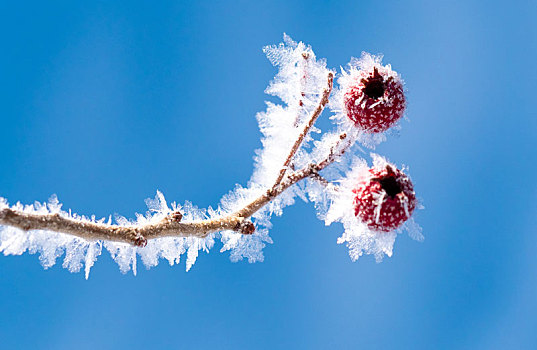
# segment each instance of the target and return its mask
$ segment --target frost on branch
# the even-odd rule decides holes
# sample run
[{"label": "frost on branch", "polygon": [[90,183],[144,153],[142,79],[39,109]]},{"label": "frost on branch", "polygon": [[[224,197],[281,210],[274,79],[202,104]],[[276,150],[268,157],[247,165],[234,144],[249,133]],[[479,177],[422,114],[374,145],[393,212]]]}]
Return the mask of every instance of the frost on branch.
[{"label": "frost on branch", "polygon": [[[157,265],[160,258],[167,260],[172,265],[179,263],[181,255],[186,252],[186,266],[188,271],[197,258],[199,250],[208,251],[214,244],[214,235],[210,235],[203,239],[195,237],[173,237],[157,238],[149,241],[146,247],[137,247],[126,243],[107,241],[90,241],[67,234],[44,230],[34,230],[26,232],[20,229],[9,226],[0,226],[0,251],[7,255],[20,255],[26,252],[40,254],[40,260],[44,268],[52,267],[58,258],[65,254],[62,266],[72,272],[79,272],[83,266],[87,279],[91,268],[102,251],[103,245],[117,263],[123,273],[132,270],[136,275],[137,267],[137,255],[139,255],[144,263],[148,268]],[[137,214],[135,220],[129,220],[120,216],[116,217],[117,226],[141,225],[158,222],[174,210],[182,210],[185,214],[183,218],[185,222],[198,220],[205,217],[205,213],[193,206],[188,202],[183,206],[179,206],[173,203],[170,210],[161,192],[157,192],[155,199],[146,200],[149,210],[145,215]],[[80,216],[62,210],[57,198],[53,195],[47,204],[36,202],[32,205],[23,206],[19,202],[11,208],[25,213],[40,214],[54,214],[74,219],[83,223],[112,223],[112,218],[97,220],[93,217]],[[0,209],[8,206],[6,201],[2,198],[0,204]]]},{"label": "frost on branch", "polygon": [[[125,243],[109,242],[105,243],[105,248],[109,250],[111,255],[120,267],[120,270],[124,273],[132,269],[134,274],[136,274],[136,256],[139,255],[144,265],[148,268],[158,265],[160,258],[167,260],[170,266],[180,263],[181,255],[186,254],[186,269],[188,272],[196,260],[200,250],[207,252],[213,247],[215,234],[209,234],[206,238],[190,237],[166,237],[149,240],[145,247],[137,247]],[[207,215],[206,211],[200,209],[188,202],[182,206],[175,203],[171,203],[171,208],[168,206],[163,194],[158,190],[155,199],[146,199],[146,204],[149,210],[145,215],[137,214],[135,221],[131,222],[127,219],[123,217],[116,218],[119,225],[127,226],[132,224],[141,225],[157,223],[175,211],[183,213],[182,222],[192,222],[205,219]]]},{"label": "frost on branch", "polygon": [[[259,196],[274,184],[294,142],[299,136],[314,111],[318,107],[322,92],[326,87],[327,76],[330,71],[323,60],[318,60],[310,47],[301,42],[296,44],[289,36],[284,35],[284,43],[274,46],[267,46],[263,50],[273,65],[280,70],[265,92],[280,98],[283,104],[268,102],[266,111],[259,113],[257,118],[262,136],[262,149],[256,151],[254,171],[247,188],[238,187],[222,199],[220,209],[225,213],[230,213],[244,206]],[[263,261],[262,249],[265,243],[273,243],[267,232],[271,226],[270,221],[272,214],[281,215],[284,207],[293,204],[296,196],[305,197],[300,188],[294,185],[252,216],[258,228],[253,235],[247,236],[231,231],[224,232],[221,237],[224,244],[222,251],[231,249],[231,260],[236,261],[246,257],[250,262]],[[293,167],[298,168],[302,167],[310,161],[309,155],[306,151],[307,143],[312,140],[308,134],[301,149],[294,158]]]},{"label": "frost on branch", "polygon": [[[302,43],[296,43],[284,34],[285,43],[277,46],[268,46],[263,49],[273,65],[279,68],[278,73],[265,92],[280,98],[284,102],[283,106],[267,102],[267,110],[257,115],[258,122],[263,136],[262,140],[263,148],[256,152],[255,163],[255,169],[250,183],[266,187],[272,186],[293,144],[303,129],[303,125],[307,122],[318,105],[321,94],[326,86],[326,82],[329,71],[324,60],[317,60],[312,48]],[[305,147],[298,152],[294,161],[295,167],[304,166],[309,160],[306,151],[307,145],[312,136],[308,135],[304,142]],[[317,128],[314,132],[320,132]]]},{"label": "frost on branch", "polygon": [[[381,57],[363,53],[360,59],[353,59],[337,78],[338,88],[332,86],[336,72],[326,67],[326,60],[318,59],[311,48],[284,35],[284,43],[265,47],[264,51],[272,64],[278,68],[278,73],[265,92],[278,98],[280,103],[266,102],[266,110],[257,115],[263,147],[255,152],[253,174],[246,187],[239,185],[221,199],[216,208],[200,209],[190,203],[168,205],[162,193],[158,192],[155,198],[146,200],[148,211],[131,219],[120,216],[104,219],[82,216],[63,210],[54,195],[48,203],[16,204],[10,207],[5,199],[0,198],[0,249],[5,255],[19,255],[25,252],[39,253],[42,265],[47,269],[63,256],[62,266],[74,273],[84,269],[86,278],[104,247],[118,264],[122,273],[132,270],[136,275],[138,258],[148,269],[165,259],[170,265],[179,264],[183,254],[187,271],[192,267],[201,251],[209,252],[217,240],[221,242],[220,252],[230,251],[230,260],[264,261],[263,248],[272,241],[268,233],[272,215],[281,215],[284,207],[294,204],[296,197],[314,203],[319,216],[326,224],[341,222],[345,230],[337,243],[347,243],[352,261],[364,254],[372,254],[380,261],[384,255],[391,256],[396,235],[406,229],[415,240],[422,240],[421,229],[413,220],[409,211],[404,214],[393,211],[393,221],[386,212],[378,216],[394,224],[381,232],[362,222],[356,211],[356,184],[371,174],[366,162],[355,154],[363,154],[362,147],[372,148],[386,139],[388,129],[401,117],[406,105],[402,79],[389,65],[382,66]],[[326,105],[330,107],[333,129],[323,132],[314,125]],[[389,164],[383,157],[373,155],[374,167]],[[387,191],[370,205],[379,205],[381,211]],[[392,197],[392,208],[403,210]],[[397,198],[406,198],[400,193]]]},{"label": "frost on branch", "polygon": [[[79,272],[84,265],[86,276],[87,277],[91,268],[102,251],[102,241],[90,242],[84,239],[73,236],[51,231],[38,230],[34,230],[26,232],[17,228],[9,226],[0,226],[0,251],[7,255],[20,255],[27,251],[32,254],[36,253],[40,253],[40,261],[44,268],[48,268],[54,265],[59,257],[65,253],[65,257],[62,266],[72,272]],[[52,196],[48,203],[43,203],[36,202],[32,205],[23,205],[18,203],[11,208],[24,213],[44,214],[56,214],[64,216],[68,216],[83,222],[104,222],[104,219],[96,221],[94,217],[89,218],[62,211],[56,196]],[[8,208],[7,200],[0,198],[0,209]]]}]

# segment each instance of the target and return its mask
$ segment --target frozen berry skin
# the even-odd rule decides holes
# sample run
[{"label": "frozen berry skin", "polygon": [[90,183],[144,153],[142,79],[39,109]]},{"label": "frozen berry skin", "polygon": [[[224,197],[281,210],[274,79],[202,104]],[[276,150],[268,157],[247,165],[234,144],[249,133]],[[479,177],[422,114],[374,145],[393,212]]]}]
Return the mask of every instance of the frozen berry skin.
[{"label": "frozen berry skin", "polygon": [[381,67],[374,67],[370,70],[361,70],[357,71],[352,83],[348,87],[344,95],[344,104],[348,118],[353,121],[356,126],[369,133],[379,133],[385,131],[396,123],[404,114],[406,103],[402,81],[397,74],[389,68],[380,66]]},{"label": "frozen berry skin", "polygon": [[369,177],[361,182],[354,191],[355,197],[354,201],[355,215],[371,229],[378,231],[387,232],[391,231],[399,227],[410,218],[415,208],[417,203],[412,183],[408,176],[398,169],[388,164],[383,167],[373,168],[369,169]]}]

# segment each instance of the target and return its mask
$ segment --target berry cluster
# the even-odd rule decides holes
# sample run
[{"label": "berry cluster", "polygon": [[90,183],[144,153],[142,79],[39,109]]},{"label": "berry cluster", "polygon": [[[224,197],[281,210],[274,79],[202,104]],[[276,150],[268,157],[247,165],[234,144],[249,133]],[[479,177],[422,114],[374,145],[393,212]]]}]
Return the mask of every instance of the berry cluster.
[{"label": "berry cluster", "polygon": [[[379,133],[385,131],[396,123],[403,115],[406,105],[406,101],[402,82],[398,75],[388,66],[374,65],[368,69],[364,69],[353,72],[352,81],[347,88],[344,95],[344,103],[347,116],[357,127],[368,133]],[[369,177],[359,183],[353,192],[355,193],[354,201],[355,215],[371,229],[383,232],[388,232],[398,228],[412,215],[417,203],[412,183],[407,175],[392,165],[388,164],[381,167],[374,167],[369,169]]]}]

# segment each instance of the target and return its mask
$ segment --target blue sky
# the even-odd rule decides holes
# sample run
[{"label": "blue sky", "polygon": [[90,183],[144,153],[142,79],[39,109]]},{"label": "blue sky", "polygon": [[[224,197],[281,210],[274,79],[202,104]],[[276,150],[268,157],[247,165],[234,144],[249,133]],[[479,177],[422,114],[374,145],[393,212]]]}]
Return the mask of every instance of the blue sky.
[{"label": "blue sky", "polygon": [[190,272],[163,263],[148,271],[141,268],[137,277],[120,274],[116,264],[103,252],[88,281],[57,266],[44,271],[35,255],[0,257],[0,347],[65,349],[116,348],[182,348],[261,349],[288,348],[537,349],[537,292],[536,181],[537,118],[534,103],[537,52],[536,5],[529,1],[384,1],[158,2],[23,2],[0,3],[2,50],[0,57],[0,196],[27,204],[57,194],[66,207],[81,213],[102,216],[117,213],[131,217],[145,210],[144,199],[161,189],[169,200],[190,200],[202,207],[213,205],[236,183],[246,184],[252,170],[254,150],[261,146],[254,113],[264,109],[264,89],[276,72],[260,50],[266,44],[280,43],[283,31],[312,45],[318,57],[326,57],[330,67],[339,67],[364,51],[382,54],[405,79],[409,93],[408,117],[399,136],[379,146],[377,151],[398,164],[408,164],[417,191],[427,208],[416,215],[426,237],[422,244],[400,235],[393,256],[378,264],[369,256],[352,263],[344,246],[335,244],[342,227],[325,227],[310,204],[300,203],[285,210],[283,217],[274,219],[271,235],[275,243],[265,249],[265,263],[230,263],[227,254],[202,254]]}]

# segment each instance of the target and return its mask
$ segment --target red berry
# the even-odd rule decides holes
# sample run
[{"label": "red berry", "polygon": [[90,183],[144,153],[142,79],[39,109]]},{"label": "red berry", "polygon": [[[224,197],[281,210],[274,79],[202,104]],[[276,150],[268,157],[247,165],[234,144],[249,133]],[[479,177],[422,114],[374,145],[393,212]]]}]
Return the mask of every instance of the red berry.
[{"label": "red berry", "polygon": [[369,169],[370,177],[359,183],[357,188],[353,191],[356,195],[354,201],[355,211],[355,215],[370,228],[379,231],[387,232],[395,229],[401,226],[405,221],[409,219],[416,206],[417,201],[411,180],[402,171],[388,164],[383,167],[376,167]]},{"label": "red berry", "polygon": [[404,112],[406,104],[402,81],[397,74],[388,67],[374,66],[368,70],[361,70],[357,71],[344,96],[344,102],[347,115],[355,124],[358,127],[369,133],[376,133],[385,131],[401,118]]}]

